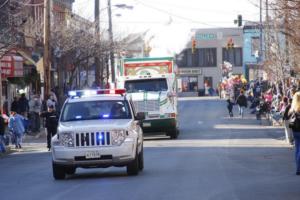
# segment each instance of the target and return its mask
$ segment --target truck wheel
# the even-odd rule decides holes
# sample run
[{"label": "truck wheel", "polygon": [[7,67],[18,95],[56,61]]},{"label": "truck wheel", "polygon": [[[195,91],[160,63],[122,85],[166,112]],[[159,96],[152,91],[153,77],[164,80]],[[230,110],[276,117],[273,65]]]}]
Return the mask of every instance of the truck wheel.
[{"label": "truck wheel", "polygon": [[144,168],[144,160],[143,151],[143,147],[142,145],[142,150],[141,151],[138,155],[138,162],[139,160],[138,165],[139,169],[141,172]]},{"label": "truck wheel", "polygon": [[64,168],[64,167],[57,165],[53,163],[52,162],[53,175],[54,179],[59,180],[61,180],[65,178],[66,174]]},{"label": "truck wheel", "polygon": [[169,135],[171,139],[177,139],[177,138],[179,134],[179,130],[177,129],[174,131],[175,130],[168,132],[167,136],[168,135]]},{"label": "truck wheel", "polygon": [[127,165],[127,174],[130,175],[137,175],[139,171],[139,155],[137,151],[136,154],[135,158],[131,163]]},{"label": "truck wheel", "polygon": [[71,175],[75,174],[76,170],[76,168],[74,167],[67,167],[69,168],[65,168],[65,173],[69,175]]}]

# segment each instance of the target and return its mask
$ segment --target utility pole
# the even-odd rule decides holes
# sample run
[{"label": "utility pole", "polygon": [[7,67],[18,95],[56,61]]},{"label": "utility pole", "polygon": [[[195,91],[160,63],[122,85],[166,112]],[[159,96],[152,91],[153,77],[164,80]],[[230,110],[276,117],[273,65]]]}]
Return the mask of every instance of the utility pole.
[{"label": "utility pole", "polygon": [[42,75],[44,80],[41,80],[42,87],[41,89],[42,95],[46,101],[48,95],[50,94],[51,85],[50,80],[50,1],[52,0],[44,0],[44,46],[43,65],[43,72],[44,74]]},{"label": "utility pole", "polygon": [[[100,49],[100,11],[99,6],[100,8],[100,4],[99,0],[95,0],[94,19],[95,17],[95,29],[96,45],[97,53]],[[100,61],[98,53],[95,57],[95,82],[97,87],[101,86],[100,85],[101,80],[100,79]]]},{"label": "utility pole", "polygon": [[260,0],[260,22],[259,26],[260,30],[260,55],[259,53],[260,57],[260,63],[262,60],[262,55],[263,57],[262,50],[262,42],[263,44],[262,35],[262,25],[263,27],[262,22],[262,0]]},{"label": "utility pole", "polygon": [[109,27],[108,32],[109,30],[110,47],[110,56],[111,72],[111,80],[113,84],[115,82],[115,78],[114,61],[115,61],[114,58],[114,45],[113,36],[112,23],[112,19],[111,4],[111,0],[108,0],[108,13],[109,23]]},{"label": "utility pole", "polygon": [[269,54],[270,40],[269,42],[270,38],[270,33],[269,18],[269,9],[268,0],[266,0],[265,4],[266,8],[266,14],[265,25],[266,23],[265,28],[265,53],[266,59],[269,60]]}]

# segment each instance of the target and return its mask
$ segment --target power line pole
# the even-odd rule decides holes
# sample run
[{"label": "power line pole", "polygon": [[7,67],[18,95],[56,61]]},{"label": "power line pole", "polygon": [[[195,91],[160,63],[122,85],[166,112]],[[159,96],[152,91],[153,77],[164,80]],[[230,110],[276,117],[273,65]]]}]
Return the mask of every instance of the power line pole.
[{"label": "power line pole", "polygon": [[[50,1],[52,0],[44,0],[44,46],[43,65],[43,70],[44,76],[43,74],[44,80],[41,80],[42,84],[42,96],[43,96],[45,100],[50,93],[51,86],[50,79]],[[44,90],[45,88],[45,92]]]},{"label": "power line pole", "polygon": [[[99,0],[95,0],[94,19],[95,17],[95,28],[96,46],[97,52],[99,51],[100,45],[100,11],[99,6],[100,8],[100,4]],[[95,82],[97,87],[101,86],[100,85],[100,61],[98,53],[95,57]]]},{"label": "power line pole", "polygon": [[260,28],[259,26],[260,30],[260,55],[259,53],[260,57],[260,63],[262,60],[262,56],[263,56],[262,52],[262,48],[263,44],[261,43],[263,43],[262,36],[262,25],[263,27],[262,22],[262,0],[260,0]]},{"label": "power line pole", "polygon": [[269,40],[270,34],[269,17],[269,9],[268,0],[266,0],[265,4],[266,8],[266,14],[265,25],[266,23],[265,28],[265,54],[267,61],[269,58],[269,52],[270,44]]},{"label": "power line pole", "polygon": [[112,19],[111,4],[111,0],[108,0],[108,13],[109,23],[109,27],[108,32],[109,30],[110,47],[110,56],[111,72],[111,80],[113,84],[115,82],[115,78],[114,61],[115,61],[114,58],[114,45],[113,36],[112,23]]}]

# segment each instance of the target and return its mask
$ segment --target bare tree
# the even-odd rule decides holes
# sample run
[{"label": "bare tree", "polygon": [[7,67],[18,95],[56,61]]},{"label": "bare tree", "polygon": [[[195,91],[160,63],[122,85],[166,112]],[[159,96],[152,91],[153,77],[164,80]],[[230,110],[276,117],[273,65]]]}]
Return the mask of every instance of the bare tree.
[{"label": "bare tree", "polygon": [[5,0],[0,0],[0,58],[10,50],[13,48],[23,44],[24,40],[24,26],[27,20],[28,14],[28,10],[25,6],[25,0],[9,0],[11,1]]}]

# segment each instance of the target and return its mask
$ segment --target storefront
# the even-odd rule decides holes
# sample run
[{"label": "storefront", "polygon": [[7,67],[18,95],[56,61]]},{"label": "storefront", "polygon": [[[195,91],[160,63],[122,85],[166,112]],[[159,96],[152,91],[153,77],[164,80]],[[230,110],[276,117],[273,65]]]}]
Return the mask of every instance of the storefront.
[{"label": "storefront", "polygon": [[185,93],[185,95],[183,94],[179,95],[182,96],[198,96],[199,87],[199,77],[201,74],[201,70],[199,69],[179,69],[178,87],[180,93]]},{"label": "storefront", "polygon": [[7,78],[16,77],[23,77],[23,59],[20,55],[19,57],[15,52],[10,52],[4,56],[0,59],[1,79],[1,93],[0,91],[1,97],[1,104],[3,104],[5,100],[6,101],[10,104],[14,95],[15,95],[14,90],[13,88],[12,90],[12,85],[8,82]]},{"label": "storefront", "polygon": [[[213,28],[211,29],[193,29],[191,33],[191,40],[187,41],[186,47],[178,54],[176,56],[176,61],[179,71],[180,84],[178,83],[182,93],[188,93],[182,96],[193,96],[196,94],[201,96],[208,95],[215,95],[219,84],[222,79],[222,65],[224,62],[228,62],[232,64],[232,72],[236,74],[243,74],[243,30],[240,28]],[[192,49],[192,41],[197,44]],[[229,48],[229,40],[234,45]]]}]

